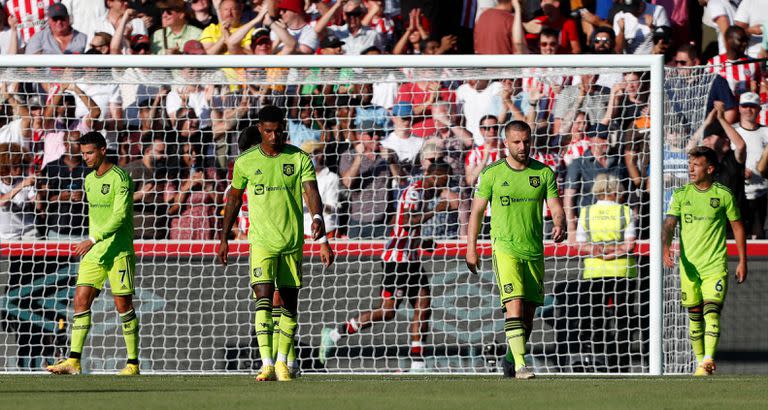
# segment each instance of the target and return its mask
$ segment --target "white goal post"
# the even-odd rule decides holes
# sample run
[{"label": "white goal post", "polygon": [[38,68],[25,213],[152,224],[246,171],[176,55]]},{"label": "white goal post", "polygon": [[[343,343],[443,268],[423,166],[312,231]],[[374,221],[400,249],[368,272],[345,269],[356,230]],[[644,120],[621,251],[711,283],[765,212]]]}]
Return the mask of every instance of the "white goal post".
[{"label": "white goal post", "polygon": [[[157,85],[176,77],[173,71],[192,68],[205,72],[228,68],[253,68],[298,69],[297,74],[287,74],[285,85],[298,87],[311,81],[332,87],[363,80],[354,72],[348,77],[318,75],[308,80],[309,68],[359,70],[380,78],[394,71],[410,82],[418,80],[402,72],[402,68],[454,70],[437,72],[437,80],[462,82],[471,79],[518,78],[555,75],[566,76],[603,72],[621,75],[630,72],[647,73],[649,162],[647,210],[648,240],[638,241],[647,254],[647,318],[647,328],[638,332],[648,338],[641,341],[642,363],[609,373],[659,375],[686,371],[665,369],[665,351],[665,275],[662,263],[662,226],[664,211],[665,70],[662,56],[617,55],[431,56],[170,56],[17,55],[4,58],[0,65],[0,84],[24,81],[25,71],[33,81],[71,68],[69,80],[57,79],[62,84],[73,82],[110,83],[114,70],[138,68],[167,74],[159,77]],[[247,244],[238,241],[234,252],[239,261],[223,275],[214,278],[214,240],[135,240],[143,259],[136,270],[141,278],[143,265],[152,266],[152,275],[139,284],[138,301],[145,304],[144,312],[139,308],[142,339],[152,339],[157,331],[157,340],[142,341],[142,370],[158,373],[197,372],[241,372],[255,369],[255,337],[250,337],[254,311],[247,287]],[[307,346],[307,353],[298,356],[314,361],[321,327],[332,327],[375,302],[380,283],[379,276],[357,280],[351,271],[378,272],[379,254],[386,240],[334,239],[344,270],[331,280],[317,262],[314,245],[308,244],[305,261],[306,284],[300,298],[323,298],[324,302],[300,312],[299,345]],[[439,334],[430,334],[444,357],[427,370],[439,373],[448,372],[477,373],[496,370],[476,347],[503,334],[500,315],[488,306],[498,303],[498,292],[487,279],[479,288],[485,293],[465,297],[495,299],[485,304],[478,321],[493,321],[477,339],[456,337],[450,333],[473,325],[439,326]],[[370,339],[342,342],[347,355],[325,368],[315,364],[304,371],[359,372],[391,372],[404,367],[401,360],[388,361],[381,356],[400,356],[399,349],[384,345],[394,340],[407,345],[408,311],[395,317],[396,327],[387,325],[386,332],[404,332],[391,340],[377,327]],[[0,242],[0,275],[9,276],[11,269],[34,269],[14,259],[41,257],[43,265],[57,263],[72,256],[67,243],[38,237]],[[113,327],[95,327],[83,357],[93,353],[89,364],[92,372],[110,372],[124,357],[121,333]],[[466,280],[461,239],[439,239],[432,268],[449,271],[445,287],[447,293],[452,281]],[[55,298],[68,309],[68,319],[43,315],[39,320],[49,322],[39,336],[26,338],[30,344],[58,344],[58,322],[70,323],[73,305],[65,300],[75,282],[70,277],[51,284],[64,290],[39,296]],[[32,332],[24,327],[0,327],[0,371],[28,371],[23,365],[13,332]],[[554,332],[535,330],[536,355],[553,355],[547,344],[556,343]],[[568,245],[548,244],[548,258],[573,258],[565,269],[578,270],[578,258],[567,252]],[[474,310],[471,304],[463,307],[434,305],[430,327],[442,320],[458,320],[453,315],[440,313],[452,309]],[[99,307],[105,310],[94,315],[94,322],[116,322],[110,301],[102,295]],[[9,307],[13,285],[0,280],[0,311]],[[600,372],[593,370],[552,370],[558,367],[543,358],[542,373]],[[223,142],[223,158],[232,157],[234,141]],[[232,313],[215,309],[218,303],[236,308]],[[561,265],[547,264],[547,278]],[[169,294],[159,295],[154,286],[173,290]],[[163,332],[174,332],[177,337],[169,343]],[[211,83],[226,84],[226,78],[215,77]],[[162,268],[173,269],[173,277],[163,275]],[[197,316],[185,316],[184,308],[196,312]],[[240,78],[231,81],[232,88],[243,83]],[[56,67],[56,73],[35,70]],[[173,304],[176,310],[164,312],[165,306]],[[89,70],[98,73],[83,81]],[[344,303],[333,306],[338,294]],[[236,339],[233,346],[220,339]],[[503,347],[490,356],[503,355]],[[68,273],[77,272],[74,262]],[[260,77],[265,85],[274,81]],[[209,322],[221,327],[207,327]]]}]

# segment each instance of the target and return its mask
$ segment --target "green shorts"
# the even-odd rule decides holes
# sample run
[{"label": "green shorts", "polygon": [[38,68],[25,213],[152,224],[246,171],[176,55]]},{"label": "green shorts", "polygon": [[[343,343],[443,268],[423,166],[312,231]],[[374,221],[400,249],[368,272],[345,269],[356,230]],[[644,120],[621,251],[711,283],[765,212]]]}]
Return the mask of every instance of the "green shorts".
[{"label": "green shorts", "polygon": [[250,250],[250,283],[251,287],[257,284],[274,284],[278,288],[301,288],[302,282],[302,276],[301,269],[303,254],[302,250],[289,254],[278,254],[255,247],[251,245]]},{"label": "green shorts", "polygon": [[705,302],[709,302],[716,303],[722,307],[728,290],[728,272],[725,271],[719,274],[710,274],[702,276],[692,268],[686,269],[684,264],[680,264],[681,292],[681,303],[683,307],[695,307],[700,305]]},{"label": "green shorts", "polygon": [[113,295],[131,295],[135,293],[134,283],[135,269],[135,255],[126,255],[114,259],[111,265],[101,264],[88,260],[84,260],[80,263],[79,268],[77,282],[77,286],[88,286],[101,290],[106,280],[109,280],[111,291]]},{"label": "green shorts", "polygon": [[514,299],[522,299],[539,305],[543,304],[544,298],[543,284],[544,272],[544,263],[543,259],[533,260],[524,260],[503,252],[493,251],[493,267],[497,282],[502,306],[507,302]]}]

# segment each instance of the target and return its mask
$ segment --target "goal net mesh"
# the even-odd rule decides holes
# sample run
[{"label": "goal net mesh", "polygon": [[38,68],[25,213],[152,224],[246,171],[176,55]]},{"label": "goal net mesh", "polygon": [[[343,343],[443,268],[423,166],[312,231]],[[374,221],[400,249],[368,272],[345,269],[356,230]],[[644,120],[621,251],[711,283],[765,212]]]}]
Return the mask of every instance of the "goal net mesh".
[{"label": "goal net mesh", "polygon": [[[83,178],[89,172],[80,158],[79,137],[94,130],[107,137],[109,156],[133,177],[135,246],[137,255],[135,304],[140,322],[140,361],[144,372],[253,372],[260,364],[253,327],[254,307],[248,287],[247,202],[237,220],[228,267],[216,264],[215,253],[225,195],[242,130],[257,124],[258,109],[272,104],[286,109],[288,140],[313,156],[337,259],[328,270],[320,265],[317,245],[306,242],[296,348],[303,372],[408,372],[414,358],[411,340],[420,339],[427,372],[499,372],[506,345],[486,223],[481,236],[481,269],[477,276],[468,273],[463,258],[470,202],[480,168],[506,156],[500,125],[512,119],[526,121],[533,127],[533,157],[556,171],[560,193],[571,206],[569,241],[556,245],[548,241],[552,223],[545,207],[545,301],[536,311],[527,360],[541,373],[647,373],[649,368],[649,99],[650,71],[634,67],[579,68],[435,69],[156,69],[48,68],[0,70],[0,273],[0,371],[34,371],[67,353],[79,259],[72,250],[88,234]],[[452,171],[448,187],[424,204],[428,210],[445,201],[448,207],[421,226],[422,248],[418,255],[428,286],[409,285],[429,292],[429,315],[420,332],[412,332],[413,306],[407,288],[390,319],[338,338],[320,362],[323,329],[344,329],[346,322],[382,305],[383,257],[397,215],[399,195],[435,161],[448,162]],[[591,190],[599,174],[614,174],[620,181],[614,200],[631,208],[631,218],[622,224],[622,238],[635,237],[638,250],[628,262],[632,278],[584,279],[579,246],[589,242],[589,231],[576,235],[578,214],[596,200]],[[704,116],[711,75],[698,68],[684,72],[668,69],[665,87],[665,193],[687,181],[684,146]],[[93,322],[83,355],[86,372],[112,372],[123,364],[126,352],[108,284],[92,306]],[[664,273],[664,371],[675,373],[692,371],[686,314],[679,307],[677,271]],[[365,157],[359,170],[353,169],[356,153]]]}]

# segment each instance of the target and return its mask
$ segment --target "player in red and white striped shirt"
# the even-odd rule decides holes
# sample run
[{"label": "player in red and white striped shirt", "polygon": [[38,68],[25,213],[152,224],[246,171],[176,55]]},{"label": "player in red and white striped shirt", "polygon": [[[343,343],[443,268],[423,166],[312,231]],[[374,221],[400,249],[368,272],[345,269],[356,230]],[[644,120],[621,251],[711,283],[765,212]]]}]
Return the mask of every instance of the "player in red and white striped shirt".
[{"label": "player in red and white striped shirt", "polygon": [[7,13],[16,17],[18,22],[18,33],[21,41],[19,45],[22,48],[30,38],[36,33],[45,28],[47,21],[46,13],[49,6],[60,1],[58,0],[8,0],[4,2]]},{"label": "player in red and white striped shirt", "polygon": [[392,320],[402,300],[407,297],[414,311],[410,328],[411,336],[411,370],[424,369],[422,335],[427,331],[431,301],[428,277],[424,275],[418,255],[421,241],[421,225],[437,213],[450,209],[449,201],[440,201],[433,210],[428,210],[427,205],[447,187],[452,168],[447,163],[431,163],[424,178],[409,185],[399,196],[395,224],[382,257],[385,272],[381,289],[381,302],[379,308],[365,312],[340,324],[335,328],[323,328],[319,357],[323,364],[330,351],[342,337],[353,334],[378,322]]},{"label": "player in red and white striped shirt", "polygon": [[719,74],[727,80],[731,90],[738,99],[741,94],[747,92],[758,92],[758,87],[760,83],[762,75],[759,63],[753,62],[738,64],[733,64],[735,63],[749,60],[749,57],[745,54],[748,44],[749,37],[743,28],[736,26],[730,26],[726,32],[725,37],[728,44],[728,49],[727,53],[716,56],[708,60],[707,64],[710,72]]}]

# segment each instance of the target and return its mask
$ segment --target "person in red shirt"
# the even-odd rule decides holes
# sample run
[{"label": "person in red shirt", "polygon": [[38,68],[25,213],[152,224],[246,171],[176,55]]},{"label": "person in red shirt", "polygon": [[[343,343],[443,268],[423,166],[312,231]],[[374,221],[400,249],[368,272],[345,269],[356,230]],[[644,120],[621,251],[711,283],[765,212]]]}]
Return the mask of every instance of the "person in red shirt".
[{"label": "person in red shirt", "polygon": [[[541,0],[541,8],[544,15],[533,18],[533,22],[540,22],[542,28],[549,28],[559,32],[559,53],[564,54],[581,54],[581,49],[576,22],[572,19],[563,14],[561,0]],[[529,48],[534,49],[538,49],[537,39],[537,35],[528,33],[525,37],[529,44]]]},{"label": "person in red shirt", "polygon": [[[432,104],[439,101],[444,102],[455,103],[455,94],[446,88],[441,86],[440,81],[422,81],[413,83],[406,83],[400,86],[395,103],[406,102],[411,103],[413,114],[412,133],[422,138],[426,138],[435,134],[436,130],[434,119],[432,118],[431,109]],[[423,73],[430,77],[438,77],[433,73]]]}]

